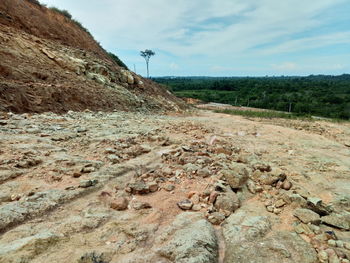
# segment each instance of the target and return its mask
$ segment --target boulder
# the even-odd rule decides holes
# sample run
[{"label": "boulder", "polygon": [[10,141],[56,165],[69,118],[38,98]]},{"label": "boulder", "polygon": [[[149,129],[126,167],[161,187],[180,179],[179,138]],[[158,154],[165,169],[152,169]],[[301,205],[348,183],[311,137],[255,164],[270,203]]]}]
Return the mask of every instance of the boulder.
[{"label": "boulder", "polygon": [[310,223],[318,225],[319,224],[321,220],[320,221],[320,216],[316,213],[311,210],[307,209],[299,208],[293,212],[293,215],[299,219],[301,221],[306,224]]},{"label": "boulder", "polygon": [[178,207],[183,210],[190,210],[192,208],[193,204],[191,200],[186,199],[186,200],[181,201],[177,203]]},{"label": "boulder", "polygon": [[210,223],[201,215],[197,213],[189,212],[191,213],[183,213],[177,216],[171,226],[166,229],[160,237],[160,239],[164,241],[157,252],[160,256],[177,263],[215,263],[218,259],[218,244],[214,229]]},{"label": "boulder", "polygon": [[296,234],[285,231],[279,231],[271,233],[271,224],[269,218],[264,216],[248,216],[248,214],[243,211],[239,211],[229,217],[223,225],[223,232],[226,243],[225,257],[224,262],[229,263],[287,263],[301,262],[306,263],[314,263],[318,262],[316,252],[310,244],[306,242]]},{"label": "boulder", "polygon": [[337,228],[346,230],[350,230],[350,213],[348,212],[344,212],[341,214],[332,213],[331,215],[325,216],[324,216],[321,218],[322,222],[323,223]]},{"label": "boulder", "polygon": [[129,203],[127,199],[124,197],[119,197],[117,198],[111,202],[110,206],[111,208],[119,211],[126,210],[128,207],[128,203]]},{"label": "boulder", "polygon": [[126,188],[126,191],[131,193],[134,194],[148,194],[150,192],[149,185],[142,181],[138,181],[140,182],[130,183],[128,184]]},{"label": "boulder", "polygon": [[231,187],[231,188],[236,189],[242,188],[243,186],[247,181],[249,177],[249,173],[245,165],[237,163],[237,164],[230,169],[226,169],[221,171],[222,176],[223,175],[227,182]]},{"label": "boulder", "polygon": [[233,191],[229,191],[231,192],[220,193],[217,197],[214,205],[216,209],[221,210],[232,212],[236,211],[240,206],[240,201],[237,196]]}]

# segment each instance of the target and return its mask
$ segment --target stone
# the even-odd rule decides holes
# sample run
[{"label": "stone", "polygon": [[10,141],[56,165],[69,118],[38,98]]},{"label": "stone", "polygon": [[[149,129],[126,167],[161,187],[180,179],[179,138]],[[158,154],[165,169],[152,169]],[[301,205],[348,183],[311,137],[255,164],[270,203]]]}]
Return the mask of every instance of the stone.
[{"label": "stone", "polygon": [[337,228],[346,230],[350,230],[350,213],[346,212],[344,212],[341,214],[332,213],[331,215],[325,216],[324,216],[321,218],[322,222],[323,223]]},{"label": "stone", "polygon": [[150,191],[149,187],[145,182],[141,181],[134,183],[129,183],[126,188],[126,191],[131,193],[134,194],[148,194]]},{"label": "stone", "polygon": [[284,206],[286,204],[284,200],[282,199],[280,199],[275,202],[275,206],[276,208],[280,208]]},{"label": "stone", "polygon": [[268,217],[260,216],[250,216],[245,211],[241,210],[228,217],[223,225],[223,233],[226,244],[225,256],[224,263],[252,263],[274,263],[278,262],[289,263],[301,262],[306,263],[317,263],[317,255],[313,247],[296,234],[288,231],[277,231],[271,232],[271,223]]},{"label": "stone", "polygon": [[223,210],[233,212],[237,210],[240,206],[240,202],[236,194],[232,191],[231,192],[221,193],[218,196],[214,205],[218,210],[222,209]]},{"label": "stone", "polygon": [[116,164],[120,162],[121,158],[118,156],[114,154],[111,154],[107,156],[108,162],[109,160],[112,164]]},{"label": "stone", "polygon": [[198,171],[200,168],[200,167],[194,164],[190,163],[189,163],[185,165],[184,165],[183,169],[187,172],[191,172],[190,173]]},{"label": "stone", "polygon": [[[60,241],[63,240],[63,236],[56,234],[47,230],[27,237],[17,239],[13,241],[3,245],[0,248],[0,262],[30,262],[37,256],[45,252],[50,248],[55,245]],[[22,260],[18,261],[19,256],[23,256]]]},{"label": "stone", "polygon": [[250,193],[255,194],[257,191],[256,185],[253,180],[248,179],[246,185],[247,183],[247,187]]},{"label": "stone", "polygon": [[76,131],[79,133],[87,132],[87,128],[83,127],[79,127]]},{"label": "stone", "polygon": [[337,255],[335,254],[333,254],[329,256],[329,263],[341,263]]},{"label": "stone", "polygon": [[307,203],[306,199],[304,199],[301,195],[297,194],[292,194],[288,196],[290,200],[290,202],[291,202],[301,207],[305,208],[307,207]]},{"label": "stone", "polygon": [[117,152],[117,150],[112,148],[106,148],[104,152],[106,154],[116,154]]},{"label": "stone", "polygon": [[201,169],[200,168],[197,172],[197,175],[203,178],[206,178],[210,176],[211,175],[211,171],[206,167]]},{"label": "stone", "polygon": [[148,182],[148,187],[150,192],[152,192],[152,193],[157,191],[159,187],[158,188],[158,184],[155,182],[150,182],[149,184]]},{"label": "stone", "polygon": [[191,210],[192,206],[193,208],[193,204],[190,200],[186,199],[186,200],[181,201],[177,203],[178,207],[183,210]]},{"label": "stone", "polygon": [[324,216],[328,215],[332,213],[332,208],[329,206],[325,205],[321,199],[314,197],[308,197],[307,200],[307,207],[312,210],[318,214],[322,216]]},{"label": "stone", "polygon": [[214,191],[210,193],[209,199],[209,203],[213,204],[213,202],[214,204],[216,200],[218,195],[219,195],[219,193],[215,191]]},{"label": "stone", "polygon": [[200,213],[186,212],[188,213],[183,213],[177,216],[173,223],[160,235],[160,239],[162,242],[157,251],[158,255],[164,258],[164,262],[191,263],[210,263],[217,262],[218,256],[218,241],[213,227]]},{"label": "stone", "polygon": [[237,163],[230,169],[225,169],[220,172],[224,177],[229,185],[230,185],[232,189],[239,189],[243,187],[247,181],[249,177],[249,173],[246,167],[246,165]]},{"label": "stone", "polygon": [[307,224],[309,223],[316,224],[316,225],[320,223],[320,216],[316,213],[311,210],[302,208],[297,208],[293,213],[293,215],[303,222],[303,223]]},{"label": "stone", "polygon": [[274,211],[274,207],[272,206],[267,206],[266,209],[268,212],[273,213]]},{"label": "stone", "polygon": [[88,252],[81,256],[77,262],[78,263],[106,263],[111,261],[112,257],[110,253],[104,253],[92,252]]},{"label": "stone", "polygon": [[84,180],[79,183],[79,187],[82,188],[86,188],[91,187],[97,184],[98,182],[98,180],[94,179],[92,180]]},{"label": "stone", "polygon": [[350,242],[345,242],[344,245],[345,248],[349,250],[350,250]]},{"label": "stone", "polygon": [[198,194],[194,194],[190,199],[192,202],[192,203],[196,205],[197,204],[199,204],[200,200],[200,198]]},{"label": "stone", "polygon": [[172,184],[168,184],[164,186],[164,188],[165,190],[170,192],[174,190],[175,189],[175,185]]},{"label": "stone", "polygon": [[340,240],[337,240],[336,243],[336,247],[341,248],[345,247],[344,246],[344,242]]},{"label": "stone", "polygon": [[332,239],[329,239],[331,240],[327,240],[329,241],[327,242],[329,246],[334,247],[336,247],[336,241]]},{"label": "stone", "polygon": [[122,211],[127,209],[128,207],[128,203],[129,203],[127,199],[124,197],[119,197],[115,199],[110,203],[110,207],[115,210]]},{"label": "stone", "polygon": [[192,210],[195,211],[200,211],[202,208],[203,207],[199,204],[195,204],[194,206],[193,204]]},{"label": "stone", "polygon": [[285,175],[283,173],[275,172],[269,172],[265,173],[261,173],[258,178],[255,172],[255,176],[253,176],[253,180],[254,179],[259,182],[263,185],[273,185],[279,181],[282,180]]},{"label": "stone", "polygon": [[326,251],[323,250],[318,253],[318,258],[321,263],[328,263],[328,255]]},{"label": "stone", "polygon": [[18,162],[15,166],[17,168],[30,168],[38,165],[43,163],[43,161],[41,159],[37,158],[32,158],[30,159],[25,159]]},{"label": "stone", "polygon": [[214,225],[218,225],[222,223],[225,219],[225,215],[223,213],[219,212],[215,212],[211,214],[208,217],[208,221]]},{"label": "stone", "polygon": [[253,165],[253,169],[256,170],[258,170],[262,172],[270,172],[272,169],[270,165],[271,164],[265,163],[257,163]]},{"label": "stone", "polygon": [[309,235],[313,234],[313,232],[310,228],[309,225],[308,225],[301,223],[297,225],[294,228],[295,232],[299,234],[302,234]]},{"label": "stone", "polygon": [[135,84],[134,83],[134,77],[129,73],[127,77],[127,83],[131,85]]},{"label": "stone", "polygon": [[139,210],[152,208],[152,207],[148,202],[144,202],[136,201],[132,203],[132,207],[136,210]]},{"label": "stone", "polygon": [[91,166],[87,166],[89,167],[83,167],[81,171],[83,173],[91,173],[95,171],[96,170],[95,167]]},{"label": "stone", "polygon": [[293,184],[288,180],[286,180],[282,183],[281,188],[288,191],[292,188]]}]

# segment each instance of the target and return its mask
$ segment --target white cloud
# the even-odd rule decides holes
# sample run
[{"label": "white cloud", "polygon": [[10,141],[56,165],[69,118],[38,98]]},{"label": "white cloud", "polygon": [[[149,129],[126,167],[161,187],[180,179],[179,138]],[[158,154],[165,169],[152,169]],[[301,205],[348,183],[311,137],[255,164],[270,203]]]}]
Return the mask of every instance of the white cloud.
[{"label": "white cloud", "polygon": [[283,62],[285,63],[275,65],[277,64],[272,65],[272,69],[273,68],[280,71],[291,71],[296,70],[298,66],[297,65],[296,63],[290,62]]},{"label": "white cloud", "polygon": [[[162,54],[158,53],[159,59],[166,54],[171,54],[185,60],[193,56],[218,60],[217,64],[233,62],[233,68],[238,67],[237,58],[247,58],[251,59],[281,54],[288,52],[298,52],[307,49],[323,47],[341,43],[350,44],[350,31],[342,32],[335,29],[331,32],[310,36],[306,33],[322,27],[328,23],[328,19],[320,18],[321,14],[338,5],[346,5],[348,0],[320,0],[316,1],[294,0],[200,0],[177,0],[173,1],[157,0],[101,0],[97,1],[69,0],[41,0],[45,3],[67,9],[91,31],[95,36],[107,49],[126,50],[141,50],[147,48],[162,50]],[[281,69],[292,70],[293,66],[276,61],[275,66],[279,65]],[[207,70],[211,70],[209,65]]]},{"label": "white cloud", "polygon": [[179,65],[173,62],[169,65],[170,69],[175,70],[179,70],[180,69]]}]

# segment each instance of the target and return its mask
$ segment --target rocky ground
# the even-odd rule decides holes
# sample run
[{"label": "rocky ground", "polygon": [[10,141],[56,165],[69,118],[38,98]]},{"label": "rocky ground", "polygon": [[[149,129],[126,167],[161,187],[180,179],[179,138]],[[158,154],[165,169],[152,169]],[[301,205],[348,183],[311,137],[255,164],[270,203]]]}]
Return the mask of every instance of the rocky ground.
[{"label": "rocky ground", "polygon": [[39,262],[116,263],[177,262],[181,263],[242,262],[318,262],[343,263],[350,262],[350,140],[350,127],[349,123],[314,122],[279,120],[259,120],[202,111],[186,115],[151,115],[119,112],[107,113],[84,111],[58,115],[51,113],[18,115],[9,113],[0,113],[0,262],[12,263]]}]

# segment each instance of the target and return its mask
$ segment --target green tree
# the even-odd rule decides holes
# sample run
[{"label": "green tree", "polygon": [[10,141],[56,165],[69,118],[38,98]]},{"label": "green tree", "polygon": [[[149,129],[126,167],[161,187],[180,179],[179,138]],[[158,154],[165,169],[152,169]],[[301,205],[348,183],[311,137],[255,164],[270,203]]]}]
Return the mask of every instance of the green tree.
[{"label": "green tree", "polygon": [[147,78],[149,78],[149,61],[151,57],[155,55],[155,54],[156,53],[151,50],[147,49],[144,51],[140,51],[140,55],[145,58],[147,69]]}]

